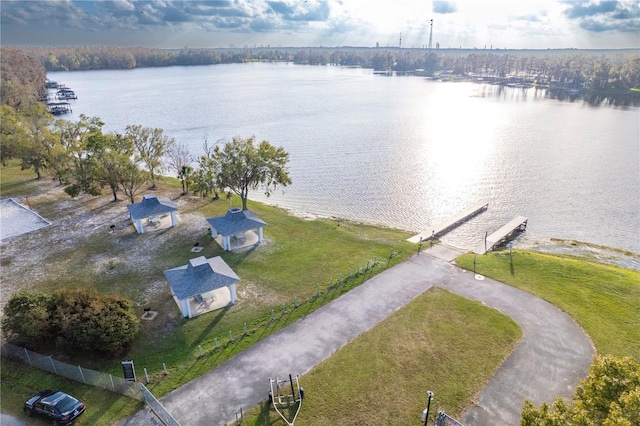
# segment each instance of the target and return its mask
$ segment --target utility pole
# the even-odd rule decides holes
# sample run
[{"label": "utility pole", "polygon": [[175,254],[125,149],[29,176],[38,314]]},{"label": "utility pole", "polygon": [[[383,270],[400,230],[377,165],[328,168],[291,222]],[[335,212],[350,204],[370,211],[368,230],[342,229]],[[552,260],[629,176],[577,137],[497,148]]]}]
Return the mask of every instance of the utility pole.
[{"label": "utility pole", "polygon": [[430,406],[432,398],[433,398],[434,394],[432,391],[428,391],[428,403],[427,408],[423,411],[422,415],[425,421],[424,422],[424,426],[427,426],[429,417]]},{"label": "utility pole", "polygon": [[429,51],[432,47],[432,37],[433,23],[433,19],[431,19],[430,22],[430,33],[428,45],[428,46]]},{"label": "utility pole", "polygon": [[399,48],[403,47],[401,46],[402,44],[402,35],[400,32],[399,44]]}]

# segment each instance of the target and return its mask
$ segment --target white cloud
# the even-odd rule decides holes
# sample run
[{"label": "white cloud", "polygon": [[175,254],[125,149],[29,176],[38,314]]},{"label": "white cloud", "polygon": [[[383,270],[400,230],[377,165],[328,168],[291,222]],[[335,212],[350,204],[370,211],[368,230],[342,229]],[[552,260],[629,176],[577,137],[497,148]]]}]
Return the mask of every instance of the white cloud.
[{"label": "white cloud", "polygon": [[339,46],[374,46],[378,41],[381,45],[397,46],[402,33],[402,47],[424,47],[428,41],[430,28],[429,23],[433,18],[433,44],[440,43],[440,47],[481,47],[485,45],[512,48],[606,48],[638,47],[637,33],[640,29],[638,2],[634,0],[621,0],[616,3],[596,1],[580,2],[561,0],[397,0],[393,1],[351,0],[163,0],[149,1],[127,0],[74,1],[66,0],[29,1],[4,0],[0,2],[2,44],[54,44],[69,43],[69,28],[84,32],[73,32],[78,44],[118,44],[125,40],[138,41],[158,47],[249,45]]}]

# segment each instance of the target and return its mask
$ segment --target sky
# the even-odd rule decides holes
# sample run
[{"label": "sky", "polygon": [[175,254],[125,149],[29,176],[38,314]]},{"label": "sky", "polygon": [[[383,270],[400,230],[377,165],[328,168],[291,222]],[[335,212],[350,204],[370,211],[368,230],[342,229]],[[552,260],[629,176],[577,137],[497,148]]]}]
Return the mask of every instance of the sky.
[{"label": "sky", "polygon": [[0,45],[5,46],[73,46],[82,45],[155,47],[160,48],[277,47],[335,47],[340,46],[426,48],[431,37],[433,48],[553,49],[566,48],[591,49],[640,48],[640,0],[458,0],[446,1],[424,0],[180,0],[0,0]]}]

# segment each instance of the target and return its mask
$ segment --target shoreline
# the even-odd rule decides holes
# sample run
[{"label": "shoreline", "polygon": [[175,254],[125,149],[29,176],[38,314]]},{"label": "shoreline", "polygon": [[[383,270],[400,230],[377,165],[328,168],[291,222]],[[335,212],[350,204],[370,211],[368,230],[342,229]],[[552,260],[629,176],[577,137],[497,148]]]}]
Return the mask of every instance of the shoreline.
[{"label": "shoreline", "polygon": [[521,248],[545,253],[563,255],[574,256],[581,260],[592,261],[635,271],[640,271],[640,254],[635,253],[621,249],[603,246],[581,241],[550,238],[545,244],[541,244],[521,247]]},{"label": "shoreline", "polygon": [[[635,253],[631,251],[620,248],[610,247],[588,242],[550,237],[544,240],[534,243],[520,242],[518,245],[518,239],[514,240],[516,243],[515,248],[536,251],[544,253],[574,256],[580,259],[588,261],[592,261],[636,271],[640,271],[640,253]],[[287,214],[307,220],[325,219],[335,221],[348,220],[353,222],[371,226],[376,226],[389,227],[383,224],[376,224],[349,219],[345,219],[337,216],[316,214],[292,208],[283,207],[279,205],[258,200],[252,200],[266,205],[284,210]],[[398,228],[393,228],[401,231],[412,232],[416,231]],[[470,252],[472,250],[462,247],[455,247]],[[497,251],[507,250],[507,247],[500,247]]]}]

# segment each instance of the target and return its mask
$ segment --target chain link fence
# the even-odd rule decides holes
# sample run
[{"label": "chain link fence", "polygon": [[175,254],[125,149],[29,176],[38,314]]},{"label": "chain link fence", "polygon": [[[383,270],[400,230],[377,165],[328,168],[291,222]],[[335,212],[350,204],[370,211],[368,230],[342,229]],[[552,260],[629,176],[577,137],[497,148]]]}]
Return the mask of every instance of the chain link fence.
[{"label": "chain link fence", "polygon": [[2,356],[23,362],[29,365],[69,379],[105,389],[128,397],[142,402],[143,398],[140,389],[135,383],[113,375],[65,363],[54,359],[50,356],[46,356],[8,343],[3,343],[0,347]]},{"label": "chain link fence", "polygon": [[[168,426],[179,426],[179,424],[142,383],[128,380],[105,373],[65,363],[52,358],[9,343],[1,343],[0,350],[2,356],[20,361],[40,369],[80,382],[105,389],[139,401],[144,401],[161,421]],[[324,288],[320,284],[316,284],[315,294],[311,293],[300,298],[296,297],[291,308],[296,309],[322,296],[327,296],[332,292],[338,291],[345,292],[365,281],[367,275],[372,274],[374,269],[383,263],[374,256],[373,260],[368,260],[365,265],[347,271],[346,275],[330,279],[328,287]],[[267,327],[277,318],[285,316],[287,311],[287,304],[282,304],[282,311],[276,317],[276,309],[271,310],[270,318],[249,329],[245,322],[243,333],[237,334],[240,338],[263,327]],[[230,329],[228,340],[215,338],[213,344],[213,351],[223,349],[235,341],[234,335]],[[391,260],[401,253],[391,251],[383,268],[389,267]],[[439,426],[465,426],[458,423],[438,423]],[[199,346],[198,359],[205,355],[201,344]],[[146,383],[151,382],[145,368]],[[238,421],[242,422],[242,411]],[[167,367],[163,365],[165,374]],[[333,297],[339,295],[334,292]]]},{"label": "chain link fence", "polygon": [[155,397],[146,387],[143,383],[139,383],[142,397],[145,402],[158,418],[167,426],[181,426],[175,419]]},{"label": "chain link fence", "polygon": [[[382,264],[382,270],[387,268],[393,258],[401,254],[392,250],[386,260],[386,264],[375,256],[364,264],[353,269],[349,268],[345,275],[341,274],[337,277],[333,277],[322,284],[316,283],[315,288],[310,286],[308,290],[315,289],[305,293],[300,297],[296,296],[291,303],[284,303],[279,307],[273,309],[258,321],[250,327],[245,322],[242,331],[234,330],[229,330],[227,334],[216,337],[211,341],[198,345],[197,359],[200,359],[213,351],[223,350],[246,336],[265,328],[271,327],[273,323],[287,316],[294,310],[301,308],[306,304],[313,303],[318,299],[322,299],[321,305],[327,303],[363,283],[374,274],[374,270]],[[209,346],[209,351],[205,346]]]}]

